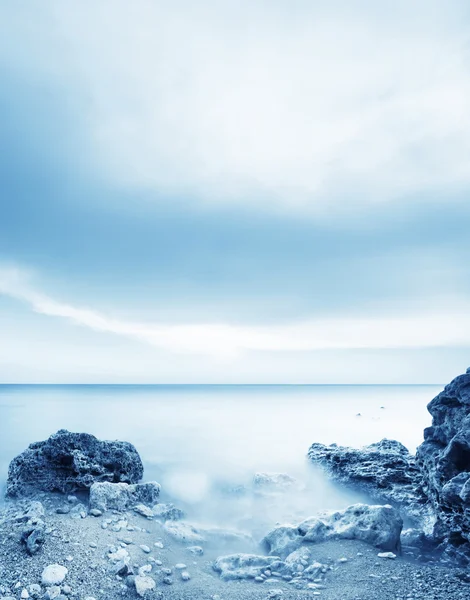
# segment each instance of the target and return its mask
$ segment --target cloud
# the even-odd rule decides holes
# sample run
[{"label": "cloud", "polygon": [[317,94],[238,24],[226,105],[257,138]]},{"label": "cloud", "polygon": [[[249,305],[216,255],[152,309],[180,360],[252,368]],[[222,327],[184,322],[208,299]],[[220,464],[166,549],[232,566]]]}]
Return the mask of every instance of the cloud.
[{"label": "cloud", "polygon": [[353,210],[364,203],[388,201],[429,192],[446,191],[446,198],[470,184],[470,85],[467,37],[469,16],[464,12],[465,1],[393,2],[393,10],[374,2],[294,2],[287,6],[277,2],[173,2],[85,0],[72,5],[50,0],[41,3],[35,20],[10,17],[17,40],[25,39],[18,32],[27,25],[30,44],[38,49],[34,60],[20,48],[14,57],[24,71],[38,73],[61,86],[64,100],[80,98],[80,114],[86,129],[90,158],[100,176],[116,187],[152,190],[164,195],[208,203],[239,203],[270,210],[306,213],[333,209]]},{"label": "cloud", "polygon": [[66,320],[95,331],[131,338],[171,352],[212,355],[227,358],[247,351],[282,352],[306,352],[318,350],[357,349],[431,348],[445,346],[466,346],[470,337],[470,317],[462,310],[460,314],[438,313],[420,314],[396,317],[352,318],[331,318],[313,319],[288,324],[264,326],[248,326],[217,323],[177,324],[173,323],[135,322],[116,318],[89,308],[83,308],[56,300],[31,286],[29,276],[19,268],[1,268],[0,273],[0,293],[26,303],[37,313]]}]

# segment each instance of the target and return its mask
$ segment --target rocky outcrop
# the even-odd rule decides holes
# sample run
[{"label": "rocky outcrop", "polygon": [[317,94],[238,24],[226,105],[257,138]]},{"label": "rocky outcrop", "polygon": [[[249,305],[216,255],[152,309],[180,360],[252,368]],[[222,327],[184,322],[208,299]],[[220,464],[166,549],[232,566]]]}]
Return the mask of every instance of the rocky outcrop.
[{"label": "rocky outcrop", "polygon": [[435,529],[435,537],[442,540],[448,554],[470,563],[470,368],[467,373],[456,378],[427,406],[433,418],[432,426],[424,430],[424,441],[417,450],[417,464],[422,471],[425,484],[425,491],[429,498],[437,518]]},{"label": "rocky outcrop", "polygon": [[385,550],[397,550],[400,546],[400,534],[403,526],[403,522],[397,510],[388,505],[382,506],[373,506],[362,504],[356,504],[343,511],[331,512],[312,517],[295,526],[288,525],[277,527],[267,534],[261,543],[268,553],[281,557],[285,557],[304,545],[339,539],[359,540]]},{"label": "rocky outcrop", "polygon": [[422,475],[414,457],[409,452],[405,446],[397,441],[385,439],[360,449],[338,446],[334,444],[327,446],[316,443],[312,444],[308,452],[308,457],[315,463],[324,467],[334,479],[342,483],[350,484],[364,491],[377,501],[388,503],[398,507],[404,507],[408,515],[421,519],[428,500],[422,489]]},{"label": "rocky outcrop", "polygon": [[101,441],[92,435],[84,433],[72,433],[66,430],[61,430],[44,441],[33,443],[10,463],[7,484],[7,496],[25,496],[41,491],[56,491],[66,493],[73,491],[89,489],[94,482],[136,483],[143,477],[143,466],[139,454],[131,443],[119,441]]}]

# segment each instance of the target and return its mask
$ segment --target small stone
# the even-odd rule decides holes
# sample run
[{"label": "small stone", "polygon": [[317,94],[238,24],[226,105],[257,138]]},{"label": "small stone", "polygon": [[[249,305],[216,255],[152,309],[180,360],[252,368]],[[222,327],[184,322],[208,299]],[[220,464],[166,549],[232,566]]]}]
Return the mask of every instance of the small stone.
[{"label": "small stone", "polygon": [[162,582],[167,585],[171,585],[173,584],[173,580],[171,579],[172,578],[167,576],[163,578]]},{"label": "small stone", "polygon": [[64,505],[57,508],[56,511],[57,514],[66,514],[70,513],[70,508],[68,505]]},{"label": "small stone", "polygon": [[178,570],[182,570],[186,569],[186,565],[183,563],[177,563],[175,566],[176,569]]},{"label": "small stone", "polygon": [[283,594],[283,590],[281,589],[279,589],[275,588],[277,589],[272,589],[268,591],[268,596],[266,596],[270,599],[273,599],[281,597]]},{"label": "small stone", "polygon": [[340,563],[344,563],[348,562],[348,559],[346,557],[342,557],[337,561]]},{"label": "small stone", "polygon": [[144,597],[147,593],[154,589],[155,589],[156,585],[155,581],[147,575],[137,575],[134,579],[134,583],[137,593],[140,597]]},{"label": "small stone", "polygon": [[204,552],[203,548],[200,546],[189,546],[191,547],[187,547],[187,551],[188,551],[193,554],[198,556],[202,556]]},{"label": "small stone", "polygon": [[26,590],[28,589],[23,589],[20,596],[21,599],[24,600],[28,599],[30,596],[28,591]]},{"label": "small stone", "polygon": [[261,576],[256,576],[254,579],[255,581],[259,583],[262,583],[266,580]]},{"label": "small stone", "polygon": [[41,578],[42,583],[46,586],[50,586],[57,585],[63,582],[68,572],[67,568],[61,565],[57,564],[53,564],[48,566],[44,569],[42,573]]},{"label": "small stone", "polygon": [[188,581],[192,578],[191,577],[188,571],[182,571],[181,574],[181,579],[184,581]]},{"label": "small stone", "polygon": [[93,516],[98,517],[102,516],[103,512],[100,510],[96,508],[92,508],[89,512],[89,514]]},{"label": "small stone", "polygon": [[47,600],[56,600],[61,594],[61,590],[60,586],[55,585],[48,588],[44,597]]},{"label": "small stone", "polygon": [[164,544],[160,541],[158,541],[154,543],[154,546],[157,548],[162,549],[164,548]]},{"label": "small stone", "polygon": [[97,548],[97,544],[94,542],[90,542],[89,545],[89,547],[93,548]]},{"label": "small stone", "polygon": [[150,550],[149,546],[143,544],[139,546],[142,551],[147,554],[151,552],[151,548]]},{"label": "small stone", "polygon": [[376,555],[380,558],[391,559],[396,559],[396,554],[395,554],[392,552],[381,552],[383,553],[378,553],[378,555]]},{"label": "small stone", "polygon": [[69,585],[66,585],[62,586],[62,592],[67,595],[71,594],[72,590],[70,586]]},{"label": "small stone", "polygon": [[162,568],[161,571],[163,574],[168,576],[172,575],[172,569],[168,568]]}]

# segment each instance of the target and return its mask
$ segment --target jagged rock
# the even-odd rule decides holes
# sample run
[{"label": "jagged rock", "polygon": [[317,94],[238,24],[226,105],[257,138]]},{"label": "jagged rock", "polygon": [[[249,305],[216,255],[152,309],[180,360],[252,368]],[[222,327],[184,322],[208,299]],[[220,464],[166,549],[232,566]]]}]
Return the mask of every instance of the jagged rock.
[{"label": "jagged rock", "polygon": [[420,520],[426,510],[427,498],[422,489],[422,476],[419,468],[416,464],[415,457],[411,455],[405,446],[397,441],[384,439],[380,442],[358,449],[338,446],[334,444],[327,446],[317,443],[313,443],[308,452],[308,456],[313,462],[326,468],[332,478],[342,483],[352,485],[364,491],[378,501],[405,508],[409,516],[414,516]]},{"label": "jagged rock", "polygon": [[112,509],[122,511],[139,504],[153,504],[157,499],[160,492],[160,485],[156,482],[139,483],[135,484],[119,483],[99,482],[93,484],[90,488],[90,509],[97,509],[103,512]]},{"label": "jagged rock", "polygon": [[348,539],[359,540],[375,546],[384,550],[397,550],[400,546],[400,535],[403,523],[398,511],[389,505],[381,506],[372,506],[361,504],[356,504],[343,511],[325,513],[308,519],[296,526],[285,526],[277,527],[267,534],[261,543],[269,553],[285,558],[304,544],[321,542],[329,540]]},{"label": "jagged rock", "polygon": [[220,574],[220,577],[225,580],[252,579],[260,575],[275,562],[279,560],[279,557],[269,556],[264,556],[249,554],[234,554],[226,556],[222,556],[216,559],[213,565],[213,569]]},{"label": "jagged rock", "polygon": [[21,534],[21,541],[25,544],[28,554],[33,555],[38,553],[46,541],[46,527],[44,522],[40,519],[31,519],[24,527]]},{"label": "jagged rock", "polygon": [[456,378],[435,398],[427,406],[433,418],[432,426],[424,430],[424,441],[417,450],[417,463],[423,473],[425,484],[425,490],[429,497],[436,515],[435,537],[442,540],[448,553],[466,562],[470,562],[470,368],[467,373]]},{"label": "jagged rock", "polygon": [[105,481],[114,482],[137,483],[143,476],[143,466],[139,454],[131,443],[119,441],[101,441],[92,435],[84,433],[72,433],[66,430],[60,430],[47,440],[33,443],[21,454],[12,460],[9,467],[7,485],[7,496],[23,496],[40,491],[57,491],[65,493],[75,490],[88,489],[93,483]]}]

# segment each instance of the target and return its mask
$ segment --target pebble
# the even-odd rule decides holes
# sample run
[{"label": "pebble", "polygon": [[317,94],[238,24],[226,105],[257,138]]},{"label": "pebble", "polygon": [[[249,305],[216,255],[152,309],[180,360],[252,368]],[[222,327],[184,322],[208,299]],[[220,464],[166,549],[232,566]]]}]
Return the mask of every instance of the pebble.
[{"label": "pebble", "polygon": [[162,579],[163,583],[167,585],[171,585],[173,584],[173,580],[171,579],[172,578],[167,576]]},{"label": "pebble", "polygon": [[96,508],[94,508],[89,511],[89,514],[93,516],[98,517],[102,516],[102,511]]},{"label": "pebble", "polygon": [[177,563],[175,566],[176,569],[178,570],[182,570],[186,569],[186,565],[183,563]]},{"label": "pebble", "polygon": [[181,579],[184,581],[188,581],[192,578],[191,577],[188,571],[182,571],[181,574]]},{"label": "pebble", "polygon": [[392,552],[385,552],[381,553],[377,553],[379,554],[377,555],[379,558],[392,559],[396,559],[396,554],[395,554]]},{"label": "pebble", "polygon": [[23,589],[21,593],[20,599],[25,600],[29,598],[30,596],[28,591],[26,590],[28,589]]},{"label": "pebble", "polygon": [[163,549],[164,547],[163,543],[159,541],[158,541],[154,543],[154,545],[156,548]]},{"label": "pebble", "polygon": [[141,550],[145,553],[147,553],[147,554],[151,552],[151,548],[150,550],[149,546],[145,545],[141,545],[139,546]]}]

